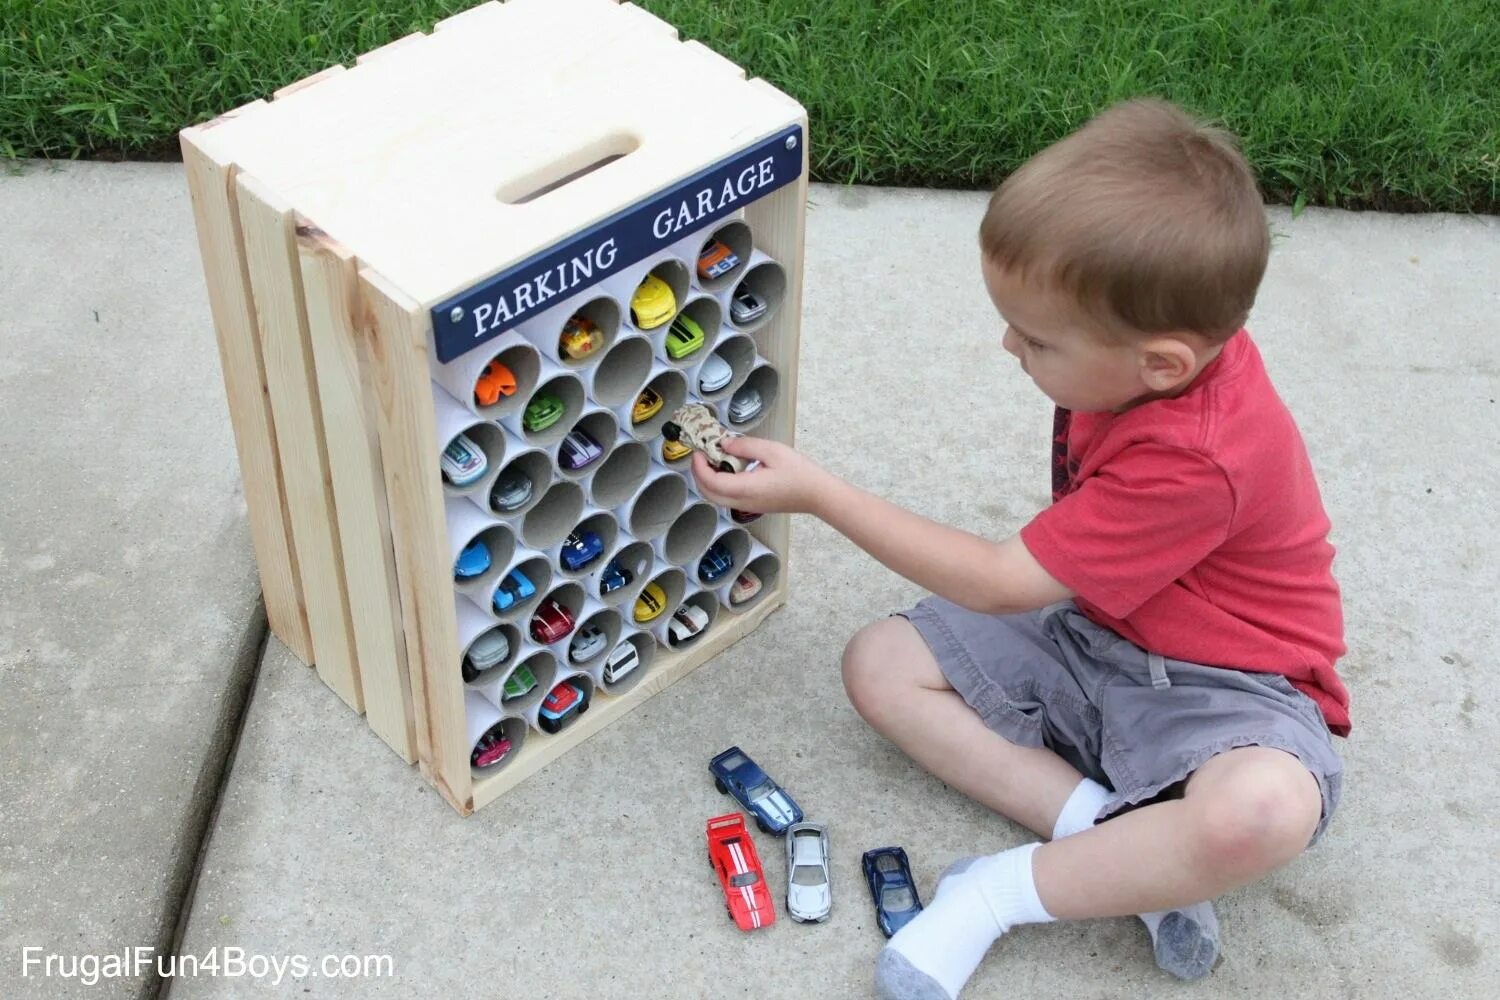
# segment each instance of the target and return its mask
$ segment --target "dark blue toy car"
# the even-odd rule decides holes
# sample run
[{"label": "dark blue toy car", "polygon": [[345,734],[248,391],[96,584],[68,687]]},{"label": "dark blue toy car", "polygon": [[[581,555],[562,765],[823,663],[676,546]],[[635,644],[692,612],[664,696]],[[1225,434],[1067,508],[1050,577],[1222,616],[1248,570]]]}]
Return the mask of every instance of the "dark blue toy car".
[{"label": "dark blue toy car", "polygon": [[603,550],[603,541],[597,533],[590,531],[569,533],[561,548],[560,562],[567,571],[576,572],[601,555]]},{"label": "dark blue toy car", "polygon": [[701,581],[706,584],[712,584],[729,572],[733,564],[733,557],[728,547],[723,542],[717,542],[708,549],[700,560],[698,571]]},{"label": "dark blue toy car", "polygon": [[633,581],[633,574],[627,569],[620,566],[616,560],[612,560],[605,568],[601,575],[599,589],[601,597],[626,586]]},{"label": "dark blue toy car", "polygon": [[488,548],[481,539],[475,539],[463,549],[455,563],[454,570],[454,581],[466,581],[482,575],[491,567],[491,555]]},{"label": "dark blue toy car", "polygon": [[758,826],[764,832],[782,836],[789,825],[803,821],[803,811],[763,770],[735,745],[711,759],[709,767],[715,779],[716,788],[722,793],[730,794],[746,809],[754,815]]},{"label": "dark blue toy car", "polygon": [[513,569],[504,579],[494,595],[493,604],[496,611],[505,611],[532,596],[536,593],[534,585],[519,569]]},{"label": "dark blue toy car", "polygon": [[884,936],[888,938],[922,911],[923,905],[919,897],[904,848],[899,847],[884,847],[865,852],[862,857],[862,866],[876,910],[877,921]]}]

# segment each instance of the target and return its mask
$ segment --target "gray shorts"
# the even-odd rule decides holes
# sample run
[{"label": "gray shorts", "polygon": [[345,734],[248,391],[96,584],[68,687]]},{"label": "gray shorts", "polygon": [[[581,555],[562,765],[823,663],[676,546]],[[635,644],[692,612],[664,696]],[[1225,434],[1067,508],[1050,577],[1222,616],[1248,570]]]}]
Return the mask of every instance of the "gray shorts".
[{"label": "gray shorts", "polygon": [[1179,791],[1179,784],[1213,756],[1234,748],[1251,745],[1276,748],[1295,755],[1317,780],[1322,796],[1322,816],[1312,841],[1320,839],[1339,801],[1343,767],[1319,707],[1280,675],[1206,666],[1153,655],[1084,616],[1070,601],[1022,614],[995,616],[969,611],[941,598],[929,597],[904,614],[927,643],[949,684],[975,709],[987,726],[1013,744],[1048,747],[1088,777],[1113,790],[1098,819]]}]

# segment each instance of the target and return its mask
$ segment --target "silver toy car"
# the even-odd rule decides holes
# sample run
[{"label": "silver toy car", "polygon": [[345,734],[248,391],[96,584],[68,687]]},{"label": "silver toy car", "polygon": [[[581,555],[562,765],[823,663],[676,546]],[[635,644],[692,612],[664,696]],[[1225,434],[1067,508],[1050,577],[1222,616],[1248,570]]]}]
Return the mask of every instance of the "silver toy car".
[{"label": "silver toy car", "polygon": [[498,628],[494,628],[478,637],[470,646],[462,665],[462,671],[465,682],[470,682],[477,678],[479,674],[492,668],[504,661],[510,655],[509,643],[504,632]]},{"label": "silver toy car", "polygon": [[742,283],[735,290],[731,299],[731,319],[738,324],[743,324],[751,322],[763,316],[767,310],[766,300]]},{"label": "silver toy car", "polygon": [[496,511],[503,512],[515,511],[522,507],[531,499],[534,488],[531,478],[518,469],[500,474],[491,492],[491,504]]},{"label": "silver toy car", "polygon": [[716,392],[729,384],[733,376],[732,367],[720,354],[713,353],[703,364],[699,372],[699,388],[701,392],[708,393]]},{"label": "silver toy car", "polygon": [[752,420],[760,414],[763,406],[762,396],[758,390],[751,386],[745,386],[735,393],[730,403],[728,414],[731,423],[744,423]]},{"label": "silver toy car", "polygon": [[592,659],[604,651],[607,641],[605,634],[598,626],[588,625],[577,632],[570,643],[569,656],[574,663],[582,663]]},{"label": "silver toy car", "polygon": [[829,918],[831,911],[831,883],[829,869],[829,843],[826,827],[808,822],[797,822],[787,828],[785,841],[786,847],[788,882],[786,901],[787,912],[795,920],[802,922],[823,922]]}]

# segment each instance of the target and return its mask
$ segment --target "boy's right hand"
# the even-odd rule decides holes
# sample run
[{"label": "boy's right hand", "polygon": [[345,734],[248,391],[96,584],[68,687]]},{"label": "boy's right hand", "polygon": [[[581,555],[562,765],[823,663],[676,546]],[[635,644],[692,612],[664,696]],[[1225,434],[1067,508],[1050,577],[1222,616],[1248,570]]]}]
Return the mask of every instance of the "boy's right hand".
[{"label": "boy's right hand", "polygon": [[742,473],[721,472],[712,468],[703,453],[694,451],[693,472],[699,489],[706,498],[719,505],[755,513],[814,513],[819,496],[825,495],[833,477],[814,462],[792,448],[779,442],[753,437],[729,437],[720,445],[728,454],[760,464]]}]

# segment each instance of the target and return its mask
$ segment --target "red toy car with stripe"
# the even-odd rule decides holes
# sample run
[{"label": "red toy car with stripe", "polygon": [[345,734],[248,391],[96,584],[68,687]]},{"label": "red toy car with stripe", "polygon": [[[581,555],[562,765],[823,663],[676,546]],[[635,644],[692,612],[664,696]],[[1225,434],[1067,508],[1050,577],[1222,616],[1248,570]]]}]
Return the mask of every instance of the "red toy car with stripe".
[{"label": "red toy car with stripe", "polygon": [[748,931],[772,925],[776,920],[770,892],[765,880],[761,863],[741,812],[711,818],[707,823],[706,832],[710,862],[720,881],[730,916],[741,930]]}]

